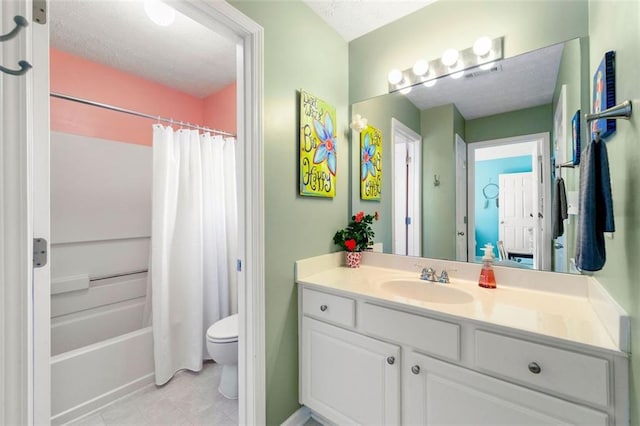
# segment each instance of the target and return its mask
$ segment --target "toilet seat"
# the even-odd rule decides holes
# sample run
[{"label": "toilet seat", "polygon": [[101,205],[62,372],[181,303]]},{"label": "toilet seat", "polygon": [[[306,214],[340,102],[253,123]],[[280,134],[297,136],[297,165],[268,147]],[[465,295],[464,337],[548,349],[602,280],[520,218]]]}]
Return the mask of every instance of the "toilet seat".
[{"label": "toilet seat", "polygon": [[207,330],[206,337],[208,341],[215,343],[233,343],[238,341],[238,314],[234,314],[218,321],[211,325]]}]

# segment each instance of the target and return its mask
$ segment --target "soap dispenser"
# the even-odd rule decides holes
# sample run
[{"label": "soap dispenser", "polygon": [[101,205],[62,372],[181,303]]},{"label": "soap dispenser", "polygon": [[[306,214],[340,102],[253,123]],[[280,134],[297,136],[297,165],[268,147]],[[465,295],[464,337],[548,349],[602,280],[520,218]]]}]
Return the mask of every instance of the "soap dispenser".
[{"label": "soap dispenser", "polygon": [[493,263],[495,256],[493,252],[493,247],[491,243],[487,243],[483,249],[484,251],[484,255],[482,259],[483,263],[478,285],[485,288],[496,288],[496,284],[495,275],[493,269]]}]

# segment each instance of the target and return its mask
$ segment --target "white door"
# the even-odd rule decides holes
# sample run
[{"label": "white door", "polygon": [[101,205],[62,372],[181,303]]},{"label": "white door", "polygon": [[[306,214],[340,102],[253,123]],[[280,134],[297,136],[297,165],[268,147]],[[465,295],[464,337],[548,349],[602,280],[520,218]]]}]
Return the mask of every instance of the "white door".
[{"label": "white door", "polygon": [[456,133],[456,143],[455,147],[456,151],[456,237],[456,260],[466,262],[468,259],[467,245],[468,247],[467,236],[467,149],[465,141]]},{"label": "white door", "polygon": [[419,135],[396,119],[392,119],[393,151],[393,206],[392,210],[393,232],[393,253],[401,255],[420,256],[421,250],[421,228],[420,224],[421,212],[421,156],[420,152],[421,139]]},{"label": "white door", "polygon": [[400,347],[393,345],[305,317],[302,320],[301,387],[301,403],[307,406],[336,424],[389,425],[400,425]]},{"label": "white door", "polygon": [[408,354],[407,361],[403,366],[403,388],[412,391],[403,393],[407,400],[404,404],[403,423],[414,425],[527,425],[536,426],[565,424],[580,425],[609,425],[607,414],[540,393],[419,354],[413,352]]},{"label": "white door", "polygon": [[532,190],[533,183],[532,172],[526,173],[499,174],[499,240],[503,241],[505,249],[510,253],[516,253],[530,255],[535,255],[535,240],[537,233],[537,209],[534,204],[535,199]]},{"label": "white door", "polygon": [[28,25],[20,29],[16,36],[0,43],[0,64],[11,70],[21,70],[20,61],[28,61],[33,67],[21,75],[10,75],[0,71],[0,271],[0,324],[11,324],[10,332],[0,334],[0,424],[47,424],[49,420],[49,263],[42,262],[40,267],[33,268],[33,242],[36,237],[44,243],[42,251],[47,251],[49,238],[48,141],[48,27],[35,21],[32,0],[0,2],[0,35],[15,29],[14,16],[24,17]]}]

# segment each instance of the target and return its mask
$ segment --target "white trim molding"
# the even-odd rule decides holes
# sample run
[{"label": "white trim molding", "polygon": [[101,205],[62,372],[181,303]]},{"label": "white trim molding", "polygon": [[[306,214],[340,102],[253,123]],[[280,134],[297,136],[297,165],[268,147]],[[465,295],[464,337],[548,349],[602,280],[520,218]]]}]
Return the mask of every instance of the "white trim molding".
[{"label": "white trim molding", "polygon": [[[33,134],[32,114],[33,108],[32,85],[32,71],[19,77],[0,73],[0,175],[0,424],[33,424],[32,307],[31,303],[32,243],[33,236],[32,219],[32,180]],[[32,62],[31,32],[28,27],[9,43],[0,43],[0,63],[14,68],[18,59]],[[14,27],[13,16],[20,15],[31,21],[31,1],[0,1],[1,30]]]},{"label": "white trim molding", "polygon": [[305,406],[301,406],[284,421],[280,426],[303,426],[311,417],[311,413],[310,409]]}]

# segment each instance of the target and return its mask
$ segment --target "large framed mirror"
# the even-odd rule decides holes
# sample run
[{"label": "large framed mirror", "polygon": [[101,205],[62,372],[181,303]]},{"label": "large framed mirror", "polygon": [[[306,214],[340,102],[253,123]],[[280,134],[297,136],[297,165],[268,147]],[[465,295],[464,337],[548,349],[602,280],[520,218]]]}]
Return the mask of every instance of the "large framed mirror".
[{"label": "large framed mirror", "polygon": [[[376,241],[381,243],[383,252],[463,261],[480,262],[482,248],[488,243],[493,245],[500,265],[560,272],[577,272],[573,267],[577,213],[573,208],[579,183],[578,168],[558,167],[571,159],[571,119],[577,110],[588,110],[588,38],[578,38],[502,60],[488,69],[469,70],[462,78],[441,77],[433,86],[415,85],[409,93],[390,93],[353,104],[351,113],[366,117],[370,125],[381,130],[383,137],[383,179],[381,200],[373,202],[359,199],[359,173],[351,172],[351,211],[380,211],[381,220],[376,224]],[[562,235],[553,235],[555,187],[560,176],[565,186],[570,213],[563,223]],[[358,171],[360,166],[359,132],[353,131],[351,148],[351,171]]]}]

